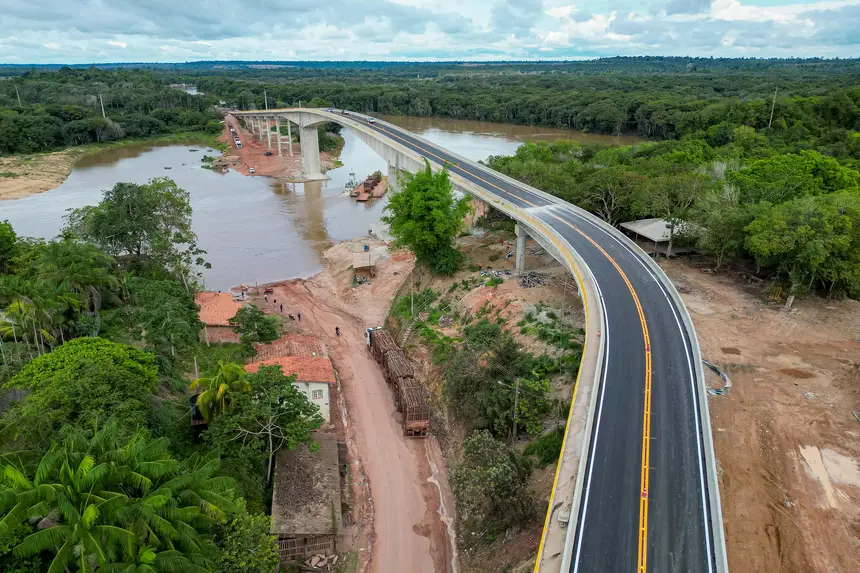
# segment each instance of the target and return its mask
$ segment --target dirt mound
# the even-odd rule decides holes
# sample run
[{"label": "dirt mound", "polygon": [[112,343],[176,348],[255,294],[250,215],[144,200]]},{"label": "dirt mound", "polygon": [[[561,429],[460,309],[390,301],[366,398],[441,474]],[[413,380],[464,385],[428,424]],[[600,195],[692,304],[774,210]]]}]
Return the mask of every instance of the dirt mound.
[{"label": "dirt mound", "polygon": [[806,379],[814,377],[814,374],[803,370],[795,369],[781,369],[780,372],[794,378],[802,379]]}]

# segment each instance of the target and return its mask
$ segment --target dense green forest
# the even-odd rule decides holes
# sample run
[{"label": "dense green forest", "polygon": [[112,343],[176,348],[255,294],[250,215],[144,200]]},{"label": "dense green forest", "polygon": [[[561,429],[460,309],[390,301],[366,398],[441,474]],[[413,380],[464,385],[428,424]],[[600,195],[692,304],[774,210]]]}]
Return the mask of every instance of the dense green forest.
[{"label": "dense green forest", "polygon": [[726,259],[748,259],[754,262],[756,272],[788,280],[790,296],[817,290],[832,295],[860,296],[860,172],[811,149],[782,154],[771,146],[767,138],[750,127],[742,126],[723,132],[710,133],[703,139],[691,138],[621,147],[603,147],[572,141],[531,143],[521,146],[514,156],[488,158],[489,166],[589,210],[613,225],[636,218],[664,218],[670,225],[670,253],[673,242],[684,241],[714,255],[717,270]]},{"label": "dense green forest", "polygon": [[169,79],[162,74],[143,70],[122,70],[114,71],[63,68],[53,73],[30,73],[0,83],[0,154],[41,152],[69,146],[131,138],[145,138],[171,133],[201,131],[220,133],[220,116],[214,109],[217,99],[208,96],[190,95],[181,90],[169,87]]},{"label": "dense green forest", "polygon": [[[318,411],[276,366],[246,375],[242,363],[254,353],[253,343],[273,340],[281,324],[248,306],[232,321],[243,343],[208,346],[200,342],[194,266],[205,263],[192,229],[188,194],[166,177],[146,184],[118,183],[105,193],[100,203],[71,212],[61,237],[48,242],[18,236],[8,222],[0,222],[0,499],[0,571],[22,573],[105,571],[272,573],[278,559],[270,527],[272,460],[278,447],[314,446],[311,432],[323,423]],[[192,427],[190,395],[207,425]],[[273,436],[260,431],[262,419]]]},{"label": "dense green forest", "polygon": [[742,125],[754,128],[780,149],[814,149],[842,159],[860,159],[857,131],[860,127],[860,70],[854,60],[844,62],[729,60],[704,60],[683,64],[668,58],[663,66],[651,59],[623,58],[576,64],[440,66],[414,69],[411,76],[393,73],[393,69],[377,70],[286,69],[246,70],[228,75],[202,71],[174,74],[242,109],[264,107],[264,90],[270,107],[315,102],[371,113],[445,117],[566,128],[609,134],[635,134],[651,139],[679,139],[686,136],[714,138]]}]

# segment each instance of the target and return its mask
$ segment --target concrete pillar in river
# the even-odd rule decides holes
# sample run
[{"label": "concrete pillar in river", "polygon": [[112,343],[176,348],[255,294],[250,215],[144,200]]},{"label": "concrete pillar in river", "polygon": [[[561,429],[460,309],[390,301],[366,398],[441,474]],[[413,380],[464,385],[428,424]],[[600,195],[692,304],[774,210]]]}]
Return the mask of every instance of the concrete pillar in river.
[{"label": "concrete pillar in river", "polygon": [[277,145],[278,151],[278,155],[281,156],[282,154],[282,145],[280,127],[280,116],[275,116]]},{"label": "concrete pillar in river", "polygon": [[516,241],[515,254],[516,274],[521,275],[525,270],[525,250],[527,234],[524,227],[523,228],[518,222],[515,226]]},{"label": "concrete pillar in river", "polygon": [[302,162],[302,168],[306,177],[311,179],[324,178],[324,176],[321,172],[319,154],[318,132],[315,124],[310,126],[300,126],[300,138]]}]

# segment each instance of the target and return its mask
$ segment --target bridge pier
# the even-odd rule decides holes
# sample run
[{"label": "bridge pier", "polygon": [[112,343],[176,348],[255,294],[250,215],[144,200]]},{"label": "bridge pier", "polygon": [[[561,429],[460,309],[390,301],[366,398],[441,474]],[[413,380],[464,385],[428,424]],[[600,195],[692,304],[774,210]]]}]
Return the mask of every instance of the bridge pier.
[{"label": "bridge pier", "polygon": [[525,272],[525,249],[527,236],[528,236],[524,228],[518,223],[515,226],[516,240],[515,255],[516,272],[518,276]]},{"label": "bridge pier", "polygon": [[257,125],[259,138],[261,143],[262,143],[263,137],[263,133],[262,118],[258,116],[257,121]]},{"label": "bridge pier", "polygon": [[293,151],[293,147],[291,133],[291,124],[292,122],[288,119],[287,118],[288,138],[289,152],[290,156],[294,155]]},{"label": "bridge pier", "polygon": [[325,179],[326,177],[322,174],[320,166],[319,151],[318,132],[315,124],[310,126],[300,126],[300,138],[302,166],[305,178],[310,179]]},{"label": "bridge pier", "polygon": [[265,126],[267,137],[267,147],[270,148],[272,147],[271,138],[271,130],[270,119],[267,117],[265,121]]},{"label": "bridge pier", "polygon": [[282,156],[282,139],[280,129],[280,116],[275,115],[275,124],[276,128],[277,140],[278,156]]},{"label": "bridge pier", "polygon": [[387,174],[388,176],[388,191],[395,192],[400,190],[399,179],[400,172],[399,171],[395,164],[389,161],[388,164]]}]

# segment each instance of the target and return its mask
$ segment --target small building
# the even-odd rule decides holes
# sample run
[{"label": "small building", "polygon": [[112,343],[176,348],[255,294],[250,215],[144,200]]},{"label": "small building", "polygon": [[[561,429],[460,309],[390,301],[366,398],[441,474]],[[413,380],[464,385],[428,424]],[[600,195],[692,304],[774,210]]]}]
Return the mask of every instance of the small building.
[{"label": "small building", "polygon": [[661,218],[651,218],[634,221],[622,222],[619,226],[645,250],[657,254],[668,254],[670,233],[672,238],[671,255],[681,254],[694,250],[689,245],[683,244],[682,239],[696,226],[686,223],[680,223],[672,230],[666,220]]},{"label": "small building", "polygon": [[312,335],[286,334],[272,342],[267,344],[256,344],[255,348],[257,352],[257,360],[261,361],[284,356],[328,358],[327,350],[320,338]]},{"label": "small building", "polygon": [[337,537],[342,524],[341,483],[337,441],[334,435],[316,432],[313,439],[319,444],[319,450],[313,454],[303,445],[292,451],[286,448],[280,449],[276,455],[276,461],[272,502],[272,532],[277,538],[279,560],[285,564],[293,561],[302,560],[317,554],[330,555],[337,552]]},{"label": "small building", "polygon": [[319,407],[320,413],[327,424],[331,421],[330,403],[332,392],[331,387],[336,381],[331,360],[327,357],[288,356],[279,356],[251,363],[245,366],[245,370],[249,372],[257,372],[262,365],[280,365],[284,375],[297,375],[292,385],[305,394],[309,401]]},{"label": "small building", "polygon": [[361,282],[361,279],[369,280],[375,277],[375,271],[376,263],[379,258],[378,254],[369,252],[353,254],[353,264],[352,264],[355,280]]},{"label": "small building", "polygon": [[242,302],[236,301],[231,293],[211,292],[200,292],[194,297],[199,309],[199,317],[204,326],[200,339],[208,343],[218,343],[239,342],[240,334],[233,332],[229,321],[242,306]]}]

